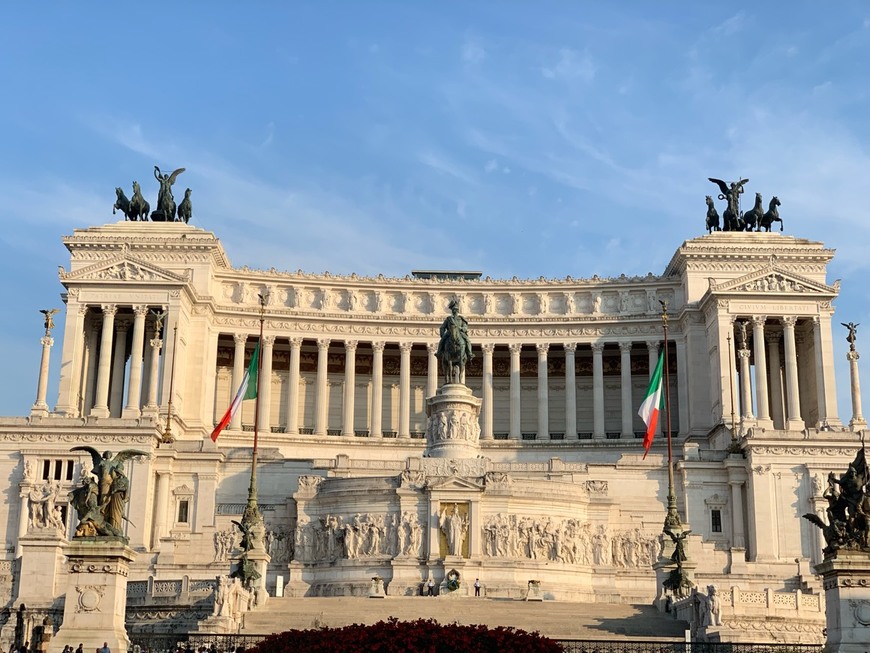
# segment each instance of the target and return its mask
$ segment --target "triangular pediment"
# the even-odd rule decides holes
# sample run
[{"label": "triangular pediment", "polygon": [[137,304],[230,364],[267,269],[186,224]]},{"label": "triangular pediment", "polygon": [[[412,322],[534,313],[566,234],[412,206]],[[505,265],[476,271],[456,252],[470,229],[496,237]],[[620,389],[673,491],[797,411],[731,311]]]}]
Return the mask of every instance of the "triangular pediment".
[{"label": "triangular pediment", "polygon": [[472,491],[482,491],[484,486],[469,479],[457,476],[451,476],[435,481],[430,481],[428,488],[431,490],[445,491],[443,490]]},{"label": "triangular pediment", "polygon": [[189,281],[189,272],[183,276],[132,256],[125,253],[110,261],[103,261],[70,273],[65,272],[61,267],[59,274],[61,282],[72,281],[146,282],[147,283],[162,282],[183,283]]},{"label": "triangular pediment", "polygon": [[839,280],[832,286],[802,276],[781,268],[775,264],[771,264],[761,269],[757,270],[738,278],[720,282],[710,279],[710,292],[719,294],[724,293],[742,293],[776,295],[823,295],[828,297],[839,294]]}]

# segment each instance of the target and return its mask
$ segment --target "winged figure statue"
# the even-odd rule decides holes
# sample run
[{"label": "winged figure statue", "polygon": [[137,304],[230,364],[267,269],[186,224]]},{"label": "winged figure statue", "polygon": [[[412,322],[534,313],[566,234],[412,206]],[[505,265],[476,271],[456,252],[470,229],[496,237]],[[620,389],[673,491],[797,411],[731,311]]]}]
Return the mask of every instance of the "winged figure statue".
[{"label": "winged figure statue", "polygon": [[728,183],[722,180],[714,178],[708,178],[708,180],[717,185],[720,189],[719,200],[726,200],[727,206],[723,214],[724,230],[729,231],[741,230],[739,222],[741,217],[739,207],[739,196],[744,192],[743,187],[750,179],[742,179],[736,182]]},{"label": "winged figure statue", "polygon": [[154,166],[154,176],[161,186],[158,193],[157,210],[162,213],[164,221],[170,222],[175,220],[176,214],[176,204],[172,192],[172,188],[178,176],[185,171],[185,167],[174,170],[171,174],[166,173],[162,173],[158,166]]},{"label": "winged figure statue", "polygon": [[51,330],[55,327],[53,316],[58,313],[60,309],[54,308],[50,309],[40,309],[39,312],[43,314],[45,318],[44,322],[44,326],[46,335],[50,335]]},{"label": "winged figure statue", "polygon": [[81,486],[70,493],[70,502],[77,510],[80,522],[76,530],[76,536],[124,536],[121,527],[124,519],[124,509],[129,497],[129,480],[123,469],[126,461],[139,457],[151,457],[147,452],[131,449],[123,450],[114,455],[109,450],[101,454],[91,446],[75,446],[70,451],[84,451],[90,455],[93,463],[92,473],[96,476],[96,480],[86,474]]}]

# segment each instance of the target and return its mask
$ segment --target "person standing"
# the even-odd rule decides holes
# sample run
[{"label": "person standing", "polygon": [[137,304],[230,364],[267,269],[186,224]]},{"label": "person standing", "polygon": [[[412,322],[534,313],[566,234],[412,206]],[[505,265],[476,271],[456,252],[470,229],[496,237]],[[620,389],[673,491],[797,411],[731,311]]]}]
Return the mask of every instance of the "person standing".
[{"label": "person standing", "polygon": [[101,648],[97,649],[97,653],[111,653],[111,651],[106,641]]},{"label": "person standing", "polygon": [[428,581],[427,582],[427,595],[429,596],[433,596],[435,595],[434,590],[435,586],[434,581],[432,577],[429,577]]},{"label": "person standing", "polygon": [[476,597],[480,597],[480,593],[481,585],[479,578],[476,578],[474,584],[474,596]]}]

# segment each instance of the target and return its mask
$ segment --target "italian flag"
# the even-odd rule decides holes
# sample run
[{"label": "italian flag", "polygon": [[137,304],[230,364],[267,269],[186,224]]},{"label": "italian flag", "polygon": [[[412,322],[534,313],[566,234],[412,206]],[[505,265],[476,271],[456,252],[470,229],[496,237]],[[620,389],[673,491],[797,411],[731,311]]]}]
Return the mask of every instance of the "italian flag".
[{"label": "italian flag", "polygon": [[664,359],[664,350],[662,350],[650,381],[650,383],[644,399],[638,411],[638,414],[646,424],[647,428],[643,443],[645,448],[644,459],[649,452],[659,420],[663,401],[662,387]]},{"label": "italian flag", "polygon": [[229,407],[224,415],[211,434],[212,441],[216,442],[222,430],[226,428],[240,407],[242,400],[253,399],[257,397],[258,373],[259,342],[255,349],[248,367],[243,377],[239,388]]}]

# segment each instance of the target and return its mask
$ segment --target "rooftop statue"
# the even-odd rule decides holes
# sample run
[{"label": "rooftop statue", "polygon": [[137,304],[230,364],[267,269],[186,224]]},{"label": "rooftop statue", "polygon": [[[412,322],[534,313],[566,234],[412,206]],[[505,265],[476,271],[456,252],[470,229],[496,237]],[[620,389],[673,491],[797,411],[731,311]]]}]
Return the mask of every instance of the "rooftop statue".
[{"label": "rooftop statue", "polygon": [[763,231],[770,232],[773,222],[780,222],[780,231],[783,231],[783,222],[779,215],[778,208],[781,204],[780,200],[774,195],[769,202],[769,206],[768,211],[763,214],[758,226],[758,231]]},{"label": "rooftop statue", "polygon": [[722,231],[742,231],[744,228],[739,206],[739,196],[744,192],[743,187],[749,180],[745,179],[727,184],[725,181],[713,178],[707,178],[712,182],[718,185],[721,191],[718,197],[721,200],[726,200],[727,206],[723,216],[724,225]]},{"label": "rooftop statue", "polygon": [[180,221],[184,221],[186,224],[189,223],[192,213],[192,206],[190,198],[191,193],[191,189],[187,188],[185,191],[184,197],[178,208],[178,217]]},{"label": "rooftop statue", "polygon": [[162,173],[159,167],[155,165],[154,170],[155,179],[159,182],[160,186],[158,194],[157,208],[152,216],[152,220],[164,221],[169,222],[175,221],[176,213],[176,204],[172,192],[172,188],[178,176],[185,171],[185,167],[177,169],[170,174]]},{"label": "rooftop statue", "polygon": [[848,329],[848,334],[846,339],[850,346],[850,351],[855,351],[856,336],[858,324],[852,322],[848,323],[840,323]]},{"label": "rooftop statue", "polygon": [[828,487],[822,496],[828,501],[827,514],[827,522],[814,513],[808,513],[802,516],[821,529],[827,545],[823,550],[827,557],[833,555],[840,549],[870,551],[870,495],[866,486],[870,478],[863,443],[854,460],[843,474],[838,477],[832,472],[828,475]]},{"label": "rooftop statue", "polygon": [[51,309],[40,309],[39,313],[42,313],[45,317],[44,321],[45,335],[50,337],[51,331],[55,326],[53,318],[54,315],[60,311],[56,307]]},{"label": "rooftop statue", "polygon": [[468,321],[459,314],[459,306],[456,299],[452,299],[449,304],[451,314],[442,323],[440,327],[440,339],[436,354],[445,377],[445,383],[464,383],[466,363],[473,358],[470,340],[468,334]]},{"label": "rooftop statue", "polygon": [[75,537],[89,537],[104,536],[123,537],[122,522],[125,518],[124,510],[129,497],[129,480],[123,469],[126,461],[140,456],[149,457],[149,453],[131,449],[121,451],[114,455],[109,451],[105,451],[102,455],[95,449],[89,446],[72,447],[71,451],[84,451],[90,454],[93,464],[92,472],[96,479],[90,474],[84,475],[81,486],[69,493],[70,504],[76,509],[80,521],[76,528]]}]

